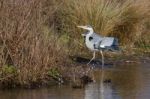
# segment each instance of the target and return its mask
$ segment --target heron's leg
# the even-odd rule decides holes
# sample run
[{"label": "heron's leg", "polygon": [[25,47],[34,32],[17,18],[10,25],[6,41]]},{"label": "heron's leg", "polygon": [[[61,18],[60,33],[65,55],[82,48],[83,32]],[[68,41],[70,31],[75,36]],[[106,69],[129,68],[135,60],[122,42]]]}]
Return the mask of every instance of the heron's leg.
[{"label": "heron's leg", "polygon": [[92,59],[86,64],[89,65],[92,61],[93,59],[94,61],[95,57],[95,51],[94,50],[93,55]]},{"label": "heron's leg", "polygon": [[[93,71],[93,66],[92,66],[85,72],[86,74],[90,72],[92,73],[92,79],[94,83],[95,81],[94,75],[92,70],[91,72],[92,69]],[[92,58],[87,64],[88,66],[92,61],[93,59],[94,61],[95,57],[95,52],[96,54],[95,50],[93,53],[93,57]]]},{"label": "heron's leg", "polygon": [[101,52],[102,60],[102,68],[103,70],[104,62],[104,57],[102,49],[100,52]]},{"label": "heron's leg", "polygon": [[102,49],[100,52],[101,52],[102,60],[102,69],[101,80],[100,84],[101,90],[101,96],[103,96],[104,88],[103,81],[104,77],[104,73],[103,69],[104,65],[104,57]]},{"label": "heron's leg", "polygon": [[[86,64],[89,65],[91,61],[95,59],[95,51],[94,50],[93,55],[92,59]],[[87,74],[91,69],[93,69],[92,65],[85,73]]]}]

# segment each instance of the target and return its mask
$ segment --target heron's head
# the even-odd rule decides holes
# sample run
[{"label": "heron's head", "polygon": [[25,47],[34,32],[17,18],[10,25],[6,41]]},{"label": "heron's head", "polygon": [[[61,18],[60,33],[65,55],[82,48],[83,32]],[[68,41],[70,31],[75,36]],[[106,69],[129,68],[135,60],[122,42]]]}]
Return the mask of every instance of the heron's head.
[{"label": "heron's head", "polygon": [[92,33],[93,32],[93,28],[89,25],[85,25],[87,26],[78,26],[76,27],[81,28],[86,30]]},{"label": "heron's head", "polygon": [[86,32],[81,35],[85,38],[87,37],[85,36],[89,33]]}]

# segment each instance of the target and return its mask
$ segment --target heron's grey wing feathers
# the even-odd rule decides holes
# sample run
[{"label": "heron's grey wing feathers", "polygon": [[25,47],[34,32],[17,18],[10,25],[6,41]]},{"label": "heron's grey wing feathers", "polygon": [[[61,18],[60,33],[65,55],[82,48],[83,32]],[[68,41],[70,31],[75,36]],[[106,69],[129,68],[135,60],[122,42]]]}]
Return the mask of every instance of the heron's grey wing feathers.
[{"label": "heron's grey wing feathers", "polygon": [[119,39],[115,38],[114,39],[113,45],[115,46],[119,46],[118,40]]},{"label": "heron's grey wing feathers", "polygon": [[119,49],[118,45],[119,47],[118,40],[119,39],[112,37],[104,37],[100,44],[100,48],[103,48],[114,51],[115,50],[119,50]]},{"label": "heron's grey wing feathers", "polygon": [[111,49],[116,50],[120,51],[118,50],[120,50],[118,40],[117,38],[114,38],[114,41],[111,47]]},{"label": "heron's grey wing feathers", "polygon": [[104,37],[102,41],[101,42],[100,46],[112,46],[114,42],[114,38],[112,37]]}]

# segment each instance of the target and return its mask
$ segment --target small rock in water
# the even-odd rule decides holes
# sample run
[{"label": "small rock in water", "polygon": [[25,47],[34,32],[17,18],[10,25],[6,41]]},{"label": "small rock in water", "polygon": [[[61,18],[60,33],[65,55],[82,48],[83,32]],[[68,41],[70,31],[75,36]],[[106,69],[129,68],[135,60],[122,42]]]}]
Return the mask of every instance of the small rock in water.
[{"label": "small rock in water", "polygon": [[85,75],[83,76],[79,79],[75,79],[77,80],[73,83],[72,88],[77,89],[85,88],[83,87],[90,82],[94,82],[93,81],[89,76]]},{"label": "small rock in water", "polygon": [[111,83],[111,79],[106,79],[102,82],[107,83]]},{"label": "small rock in water", "polygon": [[90,82],[93,82],[93,80],[88,76],[85,75],[80,78],[83,84],[86,84]]},{"label": "small rock in water", "polygon": [[72,85],[72,88],[76,89],[80,89],[84,87],[80,85]]}]

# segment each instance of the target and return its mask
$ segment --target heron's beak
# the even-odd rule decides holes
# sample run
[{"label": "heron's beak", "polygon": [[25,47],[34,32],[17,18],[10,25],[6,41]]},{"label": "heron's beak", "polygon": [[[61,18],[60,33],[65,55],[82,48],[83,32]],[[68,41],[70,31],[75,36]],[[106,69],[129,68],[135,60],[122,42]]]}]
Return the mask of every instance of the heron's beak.
[{"label": "heron's beak", "polygon": [[84,29],[88,30],[87,26],[78,26],[76,27]]}]

